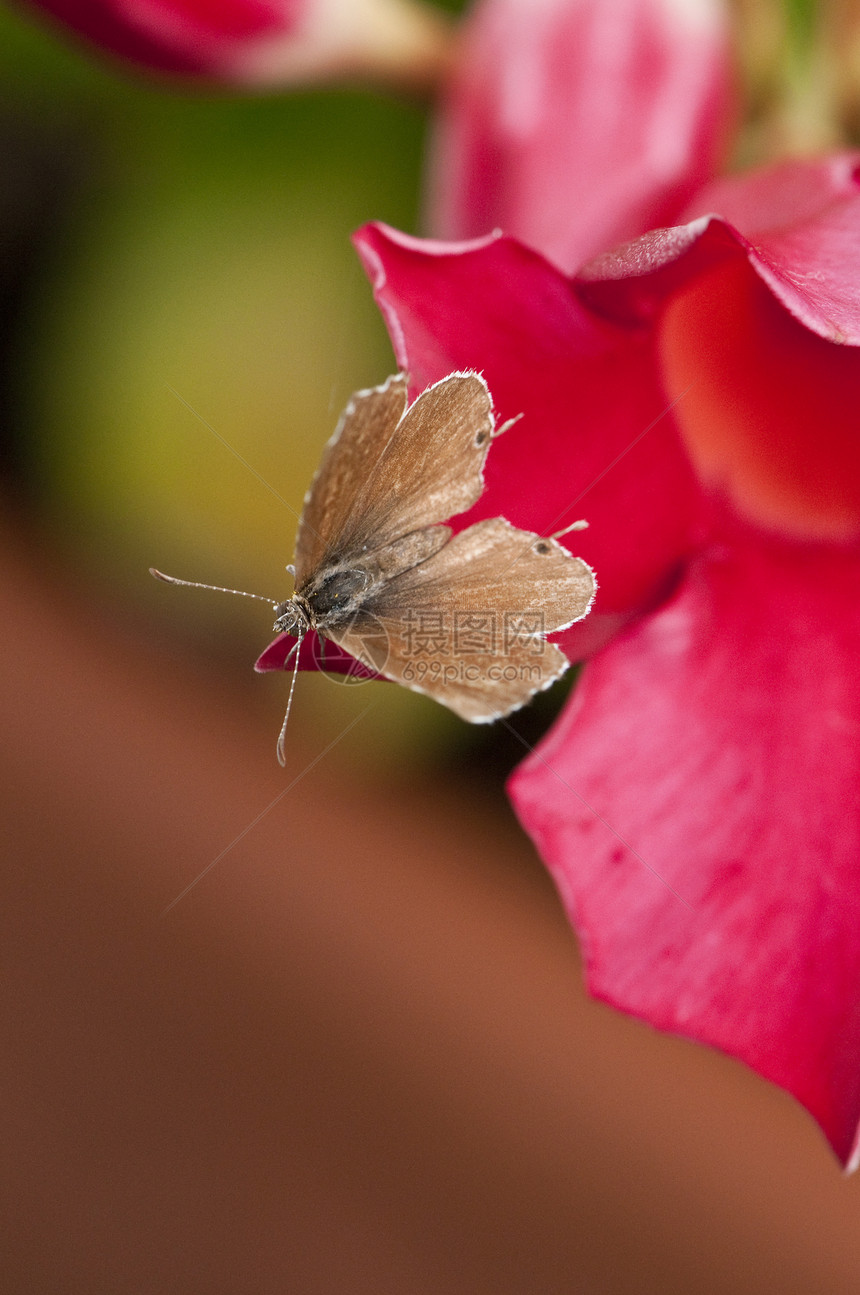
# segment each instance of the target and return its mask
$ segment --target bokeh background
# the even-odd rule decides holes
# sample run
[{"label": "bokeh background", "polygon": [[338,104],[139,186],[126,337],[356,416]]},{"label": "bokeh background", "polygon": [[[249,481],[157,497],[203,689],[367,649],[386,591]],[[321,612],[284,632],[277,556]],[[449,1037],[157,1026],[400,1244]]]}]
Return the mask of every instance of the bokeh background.
[{"label": "bokeh background", "polygon": [[270,613],[257,604],[156,585],[147,567],[283,598],[301,498],[349,393],[392,372],[392,351],[348,234],[370,218],[420,233],[422,163],[432,119],[426,105],[356,87],[247,98],[143,80],[95,59],[21,13],[0,9],[0,271],[2,852],[3,1286],[10,1291],[345,1292],[845,1292],[857,1290],[858,1180],[842,1178],[815,1125],[790,1099],[726,1058],[651,1031],[586,999],[576,946],[548,880],[503,797],[503,777],[563,704],[563,685],[506,729],[472,730],[427,700],[385,684],[346,686],[320,675],[300,677],[283,772],[273,756],[288,681],[249,668],[269,637]]}]

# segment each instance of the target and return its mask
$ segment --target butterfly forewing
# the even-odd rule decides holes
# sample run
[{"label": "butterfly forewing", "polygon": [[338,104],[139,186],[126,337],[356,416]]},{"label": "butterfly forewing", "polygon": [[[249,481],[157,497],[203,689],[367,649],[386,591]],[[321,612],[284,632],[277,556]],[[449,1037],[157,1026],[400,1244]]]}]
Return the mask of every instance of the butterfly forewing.
[{"label": "butterfly forewing", "polygon": [[394,432],[407,407],[407,383],[404,375],[400,374],[389,378],[382,386],[354,393],[334,433],[324,451],[321,463],[306,496],[297,537],[295,561],[297,584],[301,584],[329,555],[344,532],[347,520]]},{"label": "butterfly forewing", "polygon": [[556,542],[516,528],[500,518],[493,518],[462,531],[432,557],[388,581],[349,628],[333,630],[331,636],[346,650],[357,654],[394,681],[426,693],[471,722],[489,722],[518,708],[567,670],[567,657],[543,636],[585,617],[594,596],[595,584],[591,569]]},{"label": "butterfly forewing", "polygon": [[[422,393],[404,414],[405,380],[401,375],[372,392],[359,393],[351,403],[326,453],[305,505],[297,546],[297,583],[308,577],[323,560],[334,560],[339,564],[362,560],[396,540],[467,510],[483,493],[482,470],[494,428],[491,399],[485,381],[476,373],[452,374]],[[402,417],[392,420],[399,399]]]},{"label": "butterfly forewing", "polygon": [[387,446],[361,503],[373,535],[383,535],[387,540],[448,519],[467,510],[480,498],[484,488],[482,471],[494,429],[492,403],[485,381],[476,373],[451,374],[422,393],[408,409]]}]

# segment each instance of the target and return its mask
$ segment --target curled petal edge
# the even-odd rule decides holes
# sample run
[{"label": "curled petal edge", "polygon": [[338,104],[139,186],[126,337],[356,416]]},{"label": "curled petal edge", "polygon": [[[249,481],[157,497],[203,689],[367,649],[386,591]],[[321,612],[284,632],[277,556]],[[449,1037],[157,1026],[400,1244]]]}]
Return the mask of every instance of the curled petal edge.
[{"label": "curled petal edge", "polygon": [[[579,271],[576,281],[579,297],[595,311],[620,324],[648,323],[668,298],[694,276],[732,257],[744,257],[785,308],[801,323],[828,342],[860,347],[860,155],[842,154],[813,165],[794,164],[719,183],[703,193],[702,201],[721,203],[729,216],[714,208],[679,226],[654,230],[593,259]],[[731,221],[733,216],[744,224],[745,232]]]}]

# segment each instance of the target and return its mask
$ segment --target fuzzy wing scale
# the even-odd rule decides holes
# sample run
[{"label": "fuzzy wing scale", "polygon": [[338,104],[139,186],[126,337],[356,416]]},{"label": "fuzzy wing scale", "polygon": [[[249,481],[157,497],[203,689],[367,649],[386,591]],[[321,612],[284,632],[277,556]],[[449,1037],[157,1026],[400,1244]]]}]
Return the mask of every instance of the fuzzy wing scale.
[{"label": "fuzzy wing scale", "polygon": [[400,374],[389,378],[382,386],[357,392],[353,395],[324,451],[322,459],[305,499],[297,536],[295,560],[297,585],[301,585],[322,563],[344,531],[347,521],[407,407],[407,383],[404,375]]},{"label": "fuzzy wing scale", "polygon": [[297,542],[297,581],[300,586],[323,563],[342,565],[364,561],[402,537],[444,521],[470,508],[483,493],[483,467],[494,429],[491,399],[485,381],[475,373],[452,374],[422,393],[404,414],[406,385],[403,375],[391,379],[382,387],[353,397],[327,449],[306,501]]}]

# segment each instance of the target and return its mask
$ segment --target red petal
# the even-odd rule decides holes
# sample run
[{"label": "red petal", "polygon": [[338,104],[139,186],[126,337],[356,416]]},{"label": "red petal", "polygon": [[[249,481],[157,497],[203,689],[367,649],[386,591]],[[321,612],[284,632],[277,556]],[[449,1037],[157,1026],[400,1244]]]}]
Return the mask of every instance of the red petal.
[{"label": "red petal", "polygon": [[860,535],[860,348],[834,345],[807,329],[786,311],[744,259],[735,259],[711,269],[674,294],[659,324],[666,390],[684,394],[677,408],[678,422],[702,479],[730,494],[735,506],[756,521],[789,535],[845,541]]},{"label": "red petal", "polygon": [[485,374],[501,420],[523,415],[495,444],[487,461],[487,490],[476,508],[454,522],[460,528],[482,517],[502,515],[516,525],[548,535],[583,515],[591,528],[564,541],[596,569],[600,586],[595,611],[559,639],[571,657],[589,653],[615,633],[624,619],[665,592],[689,546],[701,500],[660,382],[650,334],[615,327],[595,317],[576,300],[569,280],[535,252],[507,237],[456,246],[417,240],[378,225],[361,230],[355,240],[372,280],[398,358],[418,390],[454,370],[474,368]]},{"label": "red petal", "polygon": [[431,228],[447,239],[471,238],[499,227],[544,252],[561,267],[570,271],[601,250],[650,227],[675,221],[696,188],[710,175],[722,147],[729,100],[725,19],[722,7],[707,0],[685,5],[669,0],[547,0],[538,6],[525,0],[485,0],[466,28],[458,73],[450,89],[438,132],[431,199]]},{"label": "red petal", "polygon": [[592,993],[656,1026],[722,1048],[794,1094],[816,1117],[841,1160],[850,1157],[860,1115],[860,644],[860,558],[844,549],[769,544],[759,537],[709,554],[693,567],[683,588],[667,606],[615,642],[590,665],[562,722],[513,777],[510,790],[522,820],[547,862],[583,940]]},{"label": "red petal", "polygon": [[[381,678],[329,639],[322,641],[313,631],[304,636],[299,653],[299,669],[344,675],[356,680],[368,680]],[[295,645],[295,638],[287,634],[281,634],[272,641],[255,662],[254,668],[258,673],[293,669],[294,658],[287,659]]]},{"label": "red petal", "polygon": [[582,272],[579,291],[590,305],[618,322],[649,319],[668,297],[703,271],[730,258],[745,258],[782,304],[805,326],[830,341],[860,345],[860,155],[841,155],[815,163],[792,163],[721,182],[705,192],[695,206],[718,212],[671,229],[657,229],[591,262]]}]

